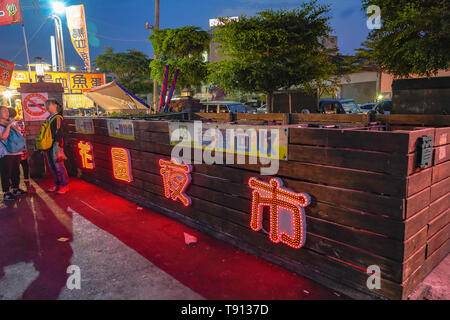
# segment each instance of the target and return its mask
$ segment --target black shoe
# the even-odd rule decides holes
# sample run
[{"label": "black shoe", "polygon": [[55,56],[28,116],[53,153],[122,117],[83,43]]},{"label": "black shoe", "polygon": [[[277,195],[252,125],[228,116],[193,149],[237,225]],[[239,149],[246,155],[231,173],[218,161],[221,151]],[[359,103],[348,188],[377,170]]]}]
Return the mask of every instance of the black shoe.
[{"label": "black shoe", "polygon": [[4,201],[14,201],[16,199],[14,195],[10,192],[8,192],[4,194]]},{"label": "black shoe", "polygon": [[14,189],[12,193],[15,197],[25,195],[28,193],[26,191],[19,189],[15,189],[15,191]]}]

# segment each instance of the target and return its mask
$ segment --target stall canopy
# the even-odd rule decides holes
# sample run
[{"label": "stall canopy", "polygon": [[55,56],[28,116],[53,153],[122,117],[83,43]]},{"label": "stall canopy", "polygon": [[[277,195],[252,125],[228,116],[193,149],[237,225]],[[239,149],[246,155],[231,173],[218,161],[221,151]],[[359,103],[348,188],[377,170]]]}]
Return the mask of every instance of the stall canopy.
[{"label": "stall canopy", "polygon": [[84,96],[85,95],[92,100],[107,112],[117,111],[121,110],[130,109],[149,109],[150,107],[138,98],[115,81],[103,85],[96,87],[84,92]]}]

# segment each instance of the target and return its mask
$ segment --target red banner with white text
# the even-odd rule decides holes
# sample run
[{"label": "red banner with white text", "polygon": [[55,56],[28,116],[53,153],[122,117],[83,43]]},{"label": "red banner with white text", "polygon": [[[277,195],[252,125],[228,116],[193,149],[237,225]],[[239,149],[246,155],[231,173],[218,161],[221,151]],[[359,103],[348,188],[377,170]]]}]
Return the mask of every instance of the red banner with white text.
[{"label": "red banner with white text", "polygon": [[20,0],[0,0],[0,26],[5,25],[9,25],[17,23],[22,23],[22,17],[20,4]]}]

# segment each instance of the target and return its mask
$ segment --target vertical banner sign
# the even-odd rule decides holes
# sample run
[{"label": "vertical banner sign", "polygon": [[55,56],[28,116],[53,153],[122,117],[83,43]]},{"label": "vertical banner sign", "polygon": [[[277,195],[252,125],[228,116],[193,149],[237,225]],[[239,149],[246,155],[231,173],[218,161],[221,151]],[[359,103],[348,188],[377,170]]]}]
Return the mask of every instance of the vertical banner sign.
[{"label": "vertical banner sign", "polygon": [[74,5],[66,8],[67,25],[70,33],[72,42],[75,49],[83,61],[89,73],[91,71],[90,62],[90,58],[88,42],[87,30],[85,18],[85,13],[83,5]]},{"label": "vertical banner sign", "polygon": [[19,0],[0,0],[0,26],[5,25],[9,25],[17,23],[22,23],[22,15],[20,9],[20,4]]},{"label": "vertical banner sign", "polygon": [[160,101],[159,110],[164,107],[165,103],[166,94],[167,94],[168,75],[169,69],[169,65],[166,65],[164,71],[162,87],[161,86]]},{"label": "vertical banner sign", "polygon": [[12,78],[14,67],[14,63],[4,60],[0,59],[0,86],[10,87],[9,86]]}]

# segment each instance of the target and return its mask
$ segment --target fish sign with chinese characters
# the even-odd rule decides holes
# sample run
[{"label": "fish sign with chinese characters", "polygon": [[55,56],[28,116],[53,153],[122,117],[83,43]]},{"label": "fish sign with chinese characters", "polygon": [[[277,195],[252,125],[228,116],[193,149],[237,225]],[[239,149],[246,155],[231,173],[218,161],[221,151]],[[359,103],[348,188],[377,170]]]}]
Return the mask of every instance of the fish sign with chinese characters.
[{"label": "fish sign with chinese characters", "polygon": [[173,160],[167,161],[160,159],[159,162],[160,168],[160,173],[163,178],[164,191],[166,199],[171,199],[174,201],[178,200],[186,207],[191,205],[191,199],[185,192],[191,181],[192,166],[184,164],[179,164]]},{"label": "fish sign with chinese characters", "polygon": [[95,165],[93,153],[93,148],[91,143],[87,142],[79,141],[78,145],[79,153],[81,158],[82,166],[85,169],[91,169],[91,170],[95,168]]},{"label": "fish sign with chinese characters", "polygon": [[260,231],[263,227],[263,211],[264,207],[268,207],[270,212],[270,226],[269,237],[272,242],[277,243],[281,242],[293,248],[298,249],[304,245],[306,238],[306,225],[304,208],[310,204],[311,200],[309,195],[305,193],[296,193],[284,187],[281,179],[277,178],[272,178],[268,184],[253,177],[249,179],[249,187],[253,189],[252,196],[251,221],[250,226],[253,231]]},{"label": "fish sign with chinese characters", "polygon": [[118,180],[124,181],[129,183],[133,181],[132,171],[131,164],[131,157],[130,153],[128,149],[112,147],[111,150],[112,163],[114,178]]}]

